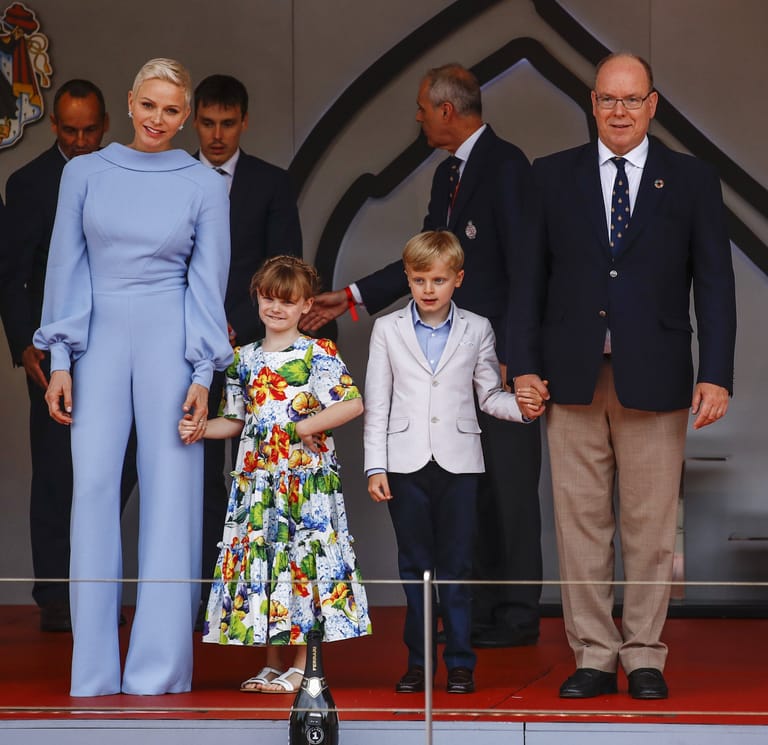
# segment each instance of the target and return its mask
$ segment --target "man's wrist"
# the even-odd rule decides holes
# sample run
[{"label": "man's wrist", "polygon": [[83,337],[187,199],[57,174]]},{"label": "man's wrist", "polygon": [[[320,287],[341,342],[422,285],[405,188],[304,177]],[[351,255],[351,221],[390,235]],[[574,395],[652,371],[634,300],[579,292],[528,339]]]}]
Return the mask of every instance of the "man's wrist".
[{"label": "man's wrist", "polygon": [[348,310],[353,321],[359,321],[359,316],[356,307],[357,302],[354,294],[350,285],[344,288],[345,295],[346,294]]}]

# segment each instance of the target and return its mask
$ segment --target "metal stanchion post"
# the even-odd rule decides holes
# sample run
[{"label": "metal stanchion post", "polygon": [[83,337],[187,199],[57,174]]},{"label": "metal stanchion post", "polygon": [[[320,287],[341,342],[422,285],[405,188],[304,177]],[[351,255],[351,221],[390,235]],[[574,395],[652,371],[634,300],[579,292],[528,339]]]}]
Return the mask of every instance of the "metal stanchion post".
[{"label": "metal stanchion post", "polygon": [[433,690],[433,661],[432,652],[433,648],[432,625],[432,572],[428,570],[423,574],[424,618],[424,648],[425,704],[425,745],[432,745],[433,740],[432,725]]}]

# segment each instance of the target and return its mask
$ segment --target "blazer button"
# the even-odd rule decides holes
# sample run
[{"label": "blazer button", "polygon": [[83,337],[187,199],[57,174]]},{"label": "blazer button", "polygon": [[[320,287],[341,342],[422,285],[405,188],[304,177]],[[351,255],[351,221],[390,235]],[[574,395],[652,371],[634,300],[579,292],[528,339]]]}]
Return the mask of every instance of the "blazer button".
[{"label": "blazer button", "polygon": [[614,269],[609,272],[609,276],[612,278],[616,278],[618,275],[618,271]]},{"label": "blazer button", "polygon": [[439,384],[437,380],[433,380],[432,382],[432,386],[434,387],[437,387]]},{"label": "blazer button", "polygon": [[439,421],[438,417],[432,417],[431,419],[431,423],[435,424],[439,422]]},{"label": "blazer button", "polygon": [[601,318],[605,318],[607,316],[607,312],[604,310],[600,310],[599,313],[599,315]]}]

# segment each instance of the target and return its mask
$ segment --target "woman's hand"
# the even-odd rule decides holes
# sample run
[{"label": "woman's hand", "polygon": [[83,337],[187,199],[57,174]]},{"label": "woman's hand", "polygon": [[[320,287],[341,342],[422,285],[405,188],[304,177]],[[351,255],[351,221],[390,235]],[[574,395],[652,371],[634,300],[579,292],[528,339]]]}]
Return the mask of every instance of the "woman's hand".
[{"label": "woman's hand", "polygon": [[48,407],[50,415],[56,422],[67,425],[72,425],[72,381],[70,373],[64,370],[56,370],[51,373],[50,380],[44,397]]},{"label": "woman's hand", "polygon": [[[197,383],[192,383],[189,387],[185,400],[182,406],[185,415],[179,424],[179,431],[183,441],[188,445],[199,440],[204,436],[207,421],[208,409],[208,389]],[[182,433],[182,425],[185,421],[190,422],[192,426],[185,425],[185,431]],[[191,433],[186,431],[191,428]]]}]

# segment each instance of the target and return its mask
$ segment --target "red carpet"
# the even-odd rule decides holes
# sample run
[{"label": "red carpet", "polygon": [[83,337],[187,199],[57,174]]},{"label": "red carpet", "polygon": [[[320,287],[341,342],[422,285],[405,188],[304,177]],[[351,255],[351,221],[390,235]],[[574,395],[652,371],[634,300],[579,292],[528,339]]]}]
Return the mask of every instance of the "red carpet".
[{"label": "red carpet", "polygon": [[[669,724],[768,724],[768,620],[672,619],[667,624],[664,638],[671,650],[665,675],[670,687],[670,699],[656,702],[633,701],[626,693],[626,679],[620,675],[620,694],[582,701],[559,700],[558,686],[572,672],[573,664],[560,619],[543,619],[540,643],[530,647],[478,651],[477,692],[470,695],[450,695],[445,692],[445,669],[439,664],[434,693],[435,720],[484,718],[497,721],[659,722]],[[239,693],[239,683],[262,666],[263,650],[196,644],[193,691],[188,694],[147,697],[120,695],[77,700],[67,696],[71,640],[69,634],[39,633],[37,610],[32,606],[0,606],[0,719],[99,718],[172,719],[285,719],[294,696]],[[394,683],[405,670],[406,654],[401,640],[403,608],[373,608],[374,636],[324,645],[327,677],[343,720],[398,720],[423,718],[424,696],[394,694]],[[128,628],[122,629],[123,641],[127,640]]]}]

